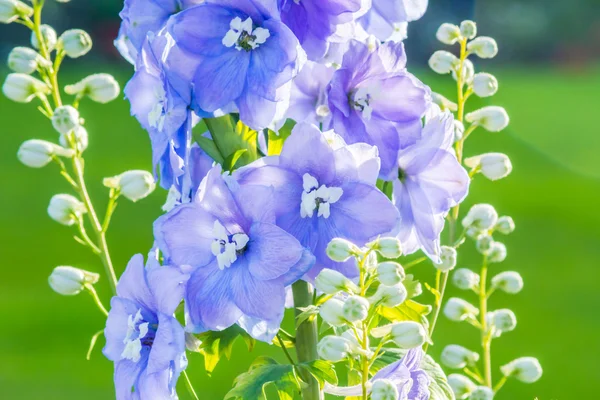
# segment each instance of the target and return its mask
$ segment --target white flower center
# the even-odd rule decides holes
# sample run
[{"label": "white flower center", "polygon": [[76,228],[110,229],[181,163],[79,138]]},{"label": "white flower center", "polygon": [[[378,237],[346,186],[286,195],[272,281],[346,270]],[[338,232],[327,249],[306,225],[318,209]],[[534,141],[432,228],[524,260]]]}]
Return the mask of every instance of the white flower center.
[{"label": "white flower center", "polygon": [[166,117],[166,93],[163,87],[156,87],[154,93],[155,103],[152,109],[148,115],[148,122],[151,127],[156,129],[160,132],[163,130]]},{"label": "white flower center", "polygon": [[372,93],[370,93],[369,89],[361,87],[354,93],[351,104],[354,109],[361,112],[364,119],[368,121],[370,120],[372,115],[373,109],[371,105],[371,101],[373,97]]},{"label": "white flower center", "polygon": [[248,51],[253,50],[259,47],[259,45],[264,44],[270,36],[269,30],[264,28],[258,27],[254,28],[252,19],[249,16],[246,20],[242,21],[240,17],[235,17],[230,23],[230,29],[226,34],[222,40],[223,45],[227,47],[234,47],[239,51],[243,50]]},{"label": "white flower center", "polygon": [[128,320],[128,326],[127,333],[123,341],[125,347],[121,355],[121,359],[128,359],[134,362],[138,362],[141,357],[142,344],[141,340],[148,334],[149,322],[140,323],[143,319],[141,313],[141,309],[139,309],[135,315],[129,315]]},{"label": "white flower center", "polygon": [[343,189],[336,187],[328,187],[324,185],[319,186],[317,179],[306,172],[303,176],[303,189],[301,207],[301,217],[303,218],[312,217],[316,209],[318,212],[317,216],[320,217],[329,218],[330,214],[330,204],[336,203],[340,199],[343,194]]},{"label": "white flower center", "polygon": [[244,250],[249,241],[249,237],[243,233],[229,235],[224,226],[217,220],[214,224],[213,233],[214,240],[211,246],[211,251],[217,258],[218,265],[221,270],[228,268],[237,260],[237,256],[241,254]]}]

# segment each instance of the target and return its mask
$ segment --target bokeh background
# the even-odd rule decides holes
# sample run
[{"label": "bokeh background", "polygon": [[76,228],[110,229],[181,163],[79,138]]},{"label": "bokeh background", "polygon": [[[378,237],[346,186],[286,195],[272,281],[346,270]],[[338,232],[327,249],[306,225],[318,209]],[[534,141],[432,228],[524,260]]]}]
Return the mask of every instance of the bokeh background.
[{"label": "bokeh background", "polygon": [[[506,107],[511,117],[511,126],[502,133],[477,132],[467,144],[467,156],[493,150],[510,154],[515,170],[509,178],[493,184],[482,179],[475,180],[467,205],[490,201],[500,212],[514,217],[518,230],[505,240],[510,253],[505,263],[492,267],[492,273],[510,269],[522,272],[526,287],[519,296],[493,295],[490,308],[513,308],[519,319],[518,329],[493,342],[493,361],[495,368],[519,356],[538,356],[544,368],[544,377],[532,386],[510,380],[497,399],[564,400],[597,398],[600,321],[599,315],[600,297],[600,132],[597,120],[600,104],[600,3],[596,0],[559,1],[537,0],[488,0],[482,1],[432,0],[426,17],[410,26],[407,48],[411,70],[435,90],[453,98],[454,89],[449,78],[436,76],[426,70],[426,59],[442,45],[434,40],[436,27],[443,21],[456,22],[469,18],[478,22],[480,33],[497,38],[501,52],[495,60],[475,63],[477,69],[496,74],[500,83],[499,93],[489,101],[471,101],[469,108],[492,103]],[[55,265],[70,265],[101,272],[99,261],[71,239],[72,232],[48,219],[46,209],[50,196],[69,189],[52,166],[37,171],[20,165],[15,155],[21,142],[32,137],[56,141],[56,134],[32,105],[18,105],[0,97],[0,251],[2,262],[0,277],[0,397],[6,399],[113,399],[112,366],[101,354],[102,338],[89,361],[84,358],[92,335],[103,327],[103,319],[86,293],[68,299],[50,291],[46,279]],[[104,107],[85,101],[81,107],[90,136],[86,174],[99,210],[106,204],[102,178],[133,168],[150,169],[150,147],[146,134],[129,114],[127,101],[120,99]],[[86,28],[96,41],[92,54],[78,62],[67,61],[60,81],[71,84],[93,72],[112,72],[124,86],[133,70],[119,58],[111,45],[119,25],[120,0],[85,1],[75,0],[62,6],[49,0],[44,20],[61,31],[71,27]],[[152,244],[151,228],[166,194],[158,190],[152,197],[137,204],[121,201],[109,233],[110,246],[119,273],[133,254],[146,252]],[[189,373],[202,400],[220,400],[229,389],[235,376],[246,370],[254,355],[265,352],[283,360],[278,348],[260,345],[253,355],[239,342],[229,363],[220,364],[210,378],[205,373],[201,355],[191,354]],[[434,339],[433,355],[437,357],[446,344],[459,343],[477,350],[477,334],[471,327],[442,319]],[[4,59],[14,45],[28,45],[28,36],[20,26],[0,26],[0,58]],[[478,257],[470,245],[460,255],[460,266],[478,269]],[[433,268],[423,265],[415,271],[421,279],[431,281]],[[98,288],[106,303],[110,292],[105,281]],[[189,398],[183,386],[178,390],[183,399]],[[8,71],[0,65],[1,80]],[[432,302],[425,293],[420,301]],[[460,294],[451,287],[450,296]]]}]

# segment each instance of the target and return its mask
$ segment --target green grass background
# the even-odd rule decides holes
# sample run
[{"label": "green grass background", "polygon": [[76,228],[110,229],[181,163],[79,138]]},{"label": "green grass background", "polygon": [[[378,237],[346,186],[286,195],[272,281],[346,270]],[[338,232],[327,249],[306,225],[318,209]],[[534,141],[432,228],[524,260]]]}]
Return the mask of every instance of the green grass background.
[{"label": "green grass background", "polygon": [[[500,213],[513,216],[518,226],[514,234],[504,239],[509,249],[506,263],[492,266],[492,274],[504,270],[518,270],[525,279],[525,290],[517,296],[493,295],[491,309],[508,307],[517,312],[519,328],[492,343],[495,377],[498,366],[520,356],[538,356],[544,368],[544,377],[532,386],[510,380],[497,399],[566,400],[597,397],[592,390],[598,382],[600,279],[600,215],[597,208],[600,202],[600,134],[597,121],[600,78],[599,69],[580,71],[522,69],[499,70],[500,92],[492,101],[507,108],[512,119],[510,128],[501,133],[476,132],[467,144],[467,156],[490,150],[510,154],[515,170],[509,178],[493,184],[478,176],[472,187],[472,193],[462,211],[475,202],[491,202]],[[101,272],[99,261],[71,239],[72,231],[49,220],[45,210],[52,195],[69,190],[53,165],[40,170],[29,169],[20,164],[15,155],[21,142],[30,138],[57,140],[56,133],[32,105],[14,104],[0,97],[0,245],[2,265],[0,275],[0,399],[113,399],[112,366],[99,352],[105,341],[101,338],[90,362],[84,359],[91,335],[103,328],[103,319],[86,293],[73,297],[62,297],[49,290],[46,277],[56,265],[70,265]],[[146,135],[129,113],[127,102],[121,99],[105,106],[83,102],[82,111],[90,137],[86,174],[98,210],[106,205],[106,191],[101,185],[101,179],[134,168],[150,169],[150,146]],[[109,233],[110,248],[119,273],[133,253],[146,252],[152,244],[151,222],[158,216],[166,193],[159,191],[140,203],[120,202]],[[252,355],[238,342],[230,362],[220,364],[210,379],[205,373],[201,355],[191,354],[189,373],[202,400],[222,399],[237,374],[246,370],[254,356],[267,353],[285,361],[278,348],[260,344]],[[445,344],[458,343],[477,350],[477,332],[468,325],[452,323],[442,318],[434,338],[432,353],[436,358]],[[419,74],[434,90],[452,94],[448,78]],[[478,258],[470,244],[460,254],[459,266],[478,268]],[[423,280],[433,281],[433,267],[421,264],[417,273]],[[72,83],[85,75],[79,71],[63,75],[63,83]],[[106,304],[109,292],[105,279],[98,286]],[[124,84],[130,72],[121,69],[113,71]],[[183,399],[189,398],[182,384],[178,392]],[[420,301],[432,302],[425,293]],[[460,294],[451,287],[449,296]],[[474,302],[474,294],[466,297]]]}]

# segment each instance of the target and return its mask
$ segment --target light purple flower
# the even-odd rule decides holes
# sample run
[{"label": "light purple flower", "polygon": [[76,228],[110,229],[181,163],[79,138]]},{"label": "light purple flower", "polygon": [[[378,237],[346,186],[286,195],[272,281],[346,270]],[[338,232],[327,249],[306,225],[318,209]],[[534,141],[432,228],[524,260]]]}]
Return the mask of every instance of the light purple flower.
[{"label": "light purple flower", "polygon": [[198,333],[208,330],[222,330],[237,323],[257,339],[270,342],[276,334],[283,317],[285,300],[285,288],[303,276],[314,265],[314,256],[291,235],[275,225],[273,189],[269,187],[250,185],[239,185],[230,177],[225,180],[220,166],[215,166],[204,180],[193,203],[181,205],[155,222],[155,237],[158,245],[169,262],[179,265],[191,265],[194,269],[187,286],[186,301],[187,330]]},{"label": "light purple flower", "polygon": [[293,235],[316,256],[317,263],[306,277],[313,280],[324,267],[335,269],[352,278],[359,274],[353,259],[341,264],[333,261],[326,256],[326,247],[333,238],[340,237],[362,245],[374,237],[395,231],[399,218],[398,212],[385,195],[375,187],[379,169],[379,160],[376,148],[365,144],[346,145],[341,138],[331,138],[332,145],[314,125],[298,124],[286,141],[280,156],[263,158],[239,170],[234,174],[242,184],[255,184],[274,187],[277,210],[277,225]]},{"label": "light purple flower", "polygon": [[422,248],[434,261],[439,262],[440,244],[440,234],[443,229],[445,217],[450,209],[461,202],[467,195],[470,182],[468,174],[458,161],[452,148],[454,133],[453,115],[448,112],[442,113],[433,106],[422,132],[422,139],[412,146],[400,151],[398,162],[398,175],[393,181],[393,200],[401,215],[400,232],[398,236],[403,245],[403,249],[407,255]]},{"label": "light purple flower", "polygon": [[185,354],[185,338],[183,328],[172,315],[182,300],[186,281],[190,277],[177,268],[159,265],[155,259],[149,259],[145,269],[143,256],[139,254],[131,259],[117,286],[117,296],[113,297],[105,331],[106,345],[103,352],[106,357],[115,363],[114,377],[117,400],[127,400],[156,398],[165,399],[177,399],[175,388],[178,377],[188,364]]},{"label": "light purple flower", "polygon": [[393,34],[396,27],[400,24],[417,20],[423,16],[428,6],[428,0],[372,0],[372,6],[369,12],[358,20],[367,32],[373,35],[382,41],[388,40]]},{"label": "light purple flower", "polygon": [[419,139],[421,131],[421,120],[430,103],[430,90],[406,70],[406,57],[402,43],[386,43],[371,51],[366,44],[356,41],[352,41],[346,54],[341,68],[334,73],[328,94],[329,107],[332,113],[332,128],[349,143],[364,142],[378,147],[381,160],[381,168],[380,179],[391,180],[395,174],[397,156],[399,150],[413,144]]},{"label": "light purple flower", "polygon": [[312,62],[307,62],[293,82],[292,87],[290,103],[286,117],[292,119],[297,122],[304,122],[317,125],[322,124],[326,127],[330,126],[331,116],[327,99],[327,88],[336,69]]}]

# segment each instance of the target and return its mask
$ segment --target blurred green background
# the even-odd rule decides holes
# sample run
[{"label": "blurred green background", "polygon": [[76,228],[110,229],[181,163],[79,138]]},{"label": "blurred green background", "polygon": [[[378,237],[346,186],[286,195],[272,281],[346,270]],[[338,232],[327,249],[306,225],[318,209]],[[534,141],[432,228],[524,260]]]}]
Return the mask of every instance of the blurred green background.
[{"label": "blurred green background", "polygon": [[[424,67],[424,61],[438,45],[432,38],[439,23],[470,17],[479,22],[481,33],[499,38],[500,59],[484,63],[476,62],[476,67],[497,75],[501,91],[489,101],[470,102],[469,109],[491,103],[506,107],[511,117],[511,127],[502,133],[477,132],[467,144],[467,156],[494,150],[510,154],[515,169],[509,178],[493,184],[478,177],[463,211],[475,202],[491,202],[502,215],[512,215],[518,225],[515,233],[504,239],[510,253],[505,263],[493,266],[491,274],[505,270],[517,270],[525,277],[525,290],[517,296],[498,294],[491,299],[491,308],[513,308],[519,319],[518,329],[493,342],[493,360],[495,367],[521,356],[538,356],[544,368],[544,377],[532,386],[510,380],[497,399],[565,400],[598,398],[593,390],[599,377],[598,368],[600,321],[597,315],[600,304],[600,213],[600,133],[596,119],[600,105],[599,20],[598,2],[496,1],[434,1],[424,19],[412,25],[407,47],[413,71],[434,90],[454,98],[451,79],[432,75]],[[0,281],[0,397],[6,399],[113,399],[112,366],[100,353],[104,339],[100,339],[90,362],[84,359],[91,336],[103,327],[103,319],[86,293],[68,299],[51,292],[45,280],[55,265],[71,265],[100,272],[102,268],[97,259],[71,239],[72,231],[49,220],[45,210],[52,195],[70,190],[52,165],[37,171],[20,165],[15,155],[20,143],[29,138],[57,140],[56,134],[33,105],[17,105],[0,96],[0,161],[2,181],[0,200],[0,247],[3,263]],[[121,99],[105,106],[84,102],[81,108],[90,136],[86,174],[98,209],[105,207],[107,194],[100,180],[132,168],[150,169],[150,149],[147,135],[129,114],[127,101]],[[59,9],[52,2],[47,20],[59,27],[88,27],[96,40],[96,47],[86,63],[67,62],[61,83],[72,83],[93,72],[111,72],[125,85],[132,69],[114,55],[111,44],[118,24],[119,1],[86,2],[75,0]],[[119,273],[133,253],[146,253],[152,243],[151,224],[158,215],[166,194],[161,189],[139,204],[121,201],[109,233],[109,242]],[[189,373],[202,399],[220,400],[231,386],[234,377],[246,370],[255,355],[268,353],[284,361],[279,349],[260,344],[252,355],[240,342],[235,348],[231,362],[219,364],[210,379],[205,373],[201,355],[191,354]],[[436,358],[445,344],[458,343],[477,350],[478,335],[472,327],[441,319],[431,352]],[[0,27],[0,54],[3,58],[12,45],[26,45],[28,35],[20,28]],[[460,255],[460,266],[478,269],[478,258],[470,244]],[[415,271],[422,280],[433,282],[433,267],[421,264]],[[99,292],[107,304],[109,291],[105,280],[99,284]],[[182,384],[178,392],[183,399],[189,398]],[[419,300],[430,303],[432,299],[425,294]],[[462,294],[451,288],[449,296]],[[0,70],[2,80],[8,71]]]}]

